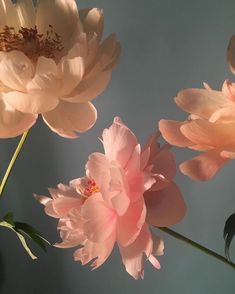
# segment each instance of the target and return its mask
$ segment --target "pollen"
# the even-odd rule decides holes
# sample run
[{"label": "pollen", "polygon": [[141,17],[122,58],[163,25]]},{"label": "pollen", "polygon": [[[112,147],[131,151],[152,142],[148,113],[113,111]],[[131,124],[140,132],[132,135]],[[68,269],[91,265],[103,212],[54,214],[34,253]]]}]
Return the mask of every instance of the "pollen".
[{"label": "pollen", "polygon": [[49,25],[48,29],[45,34],[39,34],[36,26],[33,28],[26,28],[22,27],[17,33],[13,27],[5,26],[0,33],[0,51],[9,52],[13,50],[17,50],[22,52],[32,60],[36,61],[39,56],[42,56],[55,59],[58,53],[63,50],[62,40],[60,36],[54,31],[53,26]]}]

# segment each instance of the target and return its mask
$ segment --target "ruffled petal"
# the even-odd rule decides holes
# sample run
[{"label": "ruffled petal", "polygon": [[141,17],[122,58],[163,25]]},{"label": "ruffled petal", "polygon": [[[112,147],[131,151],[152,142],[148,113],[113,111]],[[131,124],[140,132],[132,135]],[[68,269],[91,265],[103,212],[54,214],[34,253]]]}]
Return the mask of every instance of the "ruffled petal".
[{"label": "ruffled petal", "polygon": [[182,173],[190,177],[191,179],[200,181],[204,181],[209,180],[215,176],[215,175],[218,171],[228,160],[228,159],[221,156],[220,154],[221,150],[214,149],[212,150],[207,152],[199,155],[190,160],[186,161],[180,165],[180,169]]},{"label": "ruffled petal", "polygon": [[115,242],[115,232],[112,232],[112,233],[106,240],[101,243],[94,243],[87,240],[84,245],[84,247],[79,249],[75,251],[74,255],[74,259],[75,261],[79,261],[84,265],[88,263],[93,260],[92,264],[91,265],[92,269],[96,269],[102,265],[107,259],[111,253]]},{"label": "ruffled petal", "polygon": [[104,148],[105,150],[105,154],[110,161],[113,160],[117,162],[123,167],[125,167],[133,152],[138,142],[135,136],[132,132],[127,126],[122,123],[121,119],[116,117],[114,120],[114,122],[109,129],[104,130],[102,135]]},{"label": "ruffled petal", "polygon": [[222,93],[223,92],[218,91],[203,89],[187,89],[180,92],[179,92],[175,100],[178,106],[188,113],[191,113],[198,116],[202,118],[209,119],[210,116],[216,111],[222,107],[226,106],[231,103]]},{"label": "ruffled petal", "polygon": [[29,114],[22,113],[16,110],[12,109],[8,109],[8,108],[4,103],[4,101],[0,100],[0,138],[8,138],[15,137],[21,134],[33,126],[37,119],[37,115]]},{"label": "ruffled petal", "polygon": [[160,191],[147,191],[144,195],[145,202],[147,211],[147,215],[146,220],[149,224],[159,227],[165,227],[170,226],[177,223],[184,217],[186,210],[186,206],[184,200],[178,187],[173,181],[167,187]]},{"label": "ruffled petal", "polygon": [[53,131],[57,133],[61,136],[68,138],[77,138],[76,132],[85,132],[93,126],[96,121],[97,117],[97,112],[94,106],[90,103],[67,103],[61,101],[57,107],[51,111],[43,114],[43,118],[46,123],[51,129]]},{"label": "ruffled petal", "polygon": [[187,147],[193,145],[193,143],[183,135],[180,129],[185,123],[186,122],[182,122],[170,120],[166,120],[162,119],[159,123],[159,129],[163,137],[168,143],[181,147]]},{"label": "ruffled petal", "polygon": [[85,221],[83,228],[83,233],[87,236],[88,240],[97,243],[105,241],[112,233],[115,230],[117,218],[115,212],[107,206],[102,197],[101,194],[98,193],[91,196],[87,199],[82,207],[81,212],[82,217]]}]

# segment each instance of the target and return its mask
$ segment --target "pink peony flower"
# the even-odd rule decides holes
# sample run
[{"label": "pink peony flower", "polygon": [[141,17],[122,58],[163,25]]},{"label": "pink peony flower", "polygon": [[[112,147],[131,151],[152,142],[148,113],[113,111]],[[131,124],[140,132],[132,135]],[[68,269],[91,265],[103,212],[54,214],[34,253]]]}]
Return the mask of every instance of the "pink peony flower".
[{"label": "pink peony flower", "polygon": [[120,46],[117,42],[115,34],[110,35],[105,41],[100,44],[102,36],[104,19],[102,11],[96,8],[84,9],[79,12],[75,0],[39,0],[35,8],[31,0],[18,0],[15,5],[9,0],[1,0],[0,6],[0,138],[14,137],[29,129],[35,122],[39,114],[42,114],[43,119],[50,129],[64,137],[71,138],[77,137],[77,132],[84,132],[93,126],[97,117],[96,109],[90,101],[100,94],[108,84],[111,77],[112,70],[116,64],[120,53]]},{"label": "pink peony flower", "polygon": [[155,256],[162,255],[164,247],[163,240],[150,231],[149,225],[161,227],[169,226],[178,222],[183,218],[186,208],[179,189],[173,181],[176,171],[173,154],[165,147],[160,147],[156,140],[158,135],[154,134],[142,150],[135,136],[128,127],[121,122],[120,118],[116,118],[110,128],[104,130],[102,140],[104,147],[104,153],[94,153],[89,156],[86,166],[86,173],[85,177],[74,180],[67,186],[61,184],[55,189],[49,189],[52,198],[41,196],[35,196],[45,207],[45,212],[49,215],[59,219],[58,230],[63,241],[55,246],[65,248],[83,245],[74,252],[74,259],[84,264],[91,262],[91,267],[95,269],[103,264],[110,254],[116,242],[118,245],[123,263],[128,273],[136,279],[144,277],[144,260],[148,259],[155,268],[160,269],[160,264]]},{"label": "pink peony flower", "polygon": [[235,138],[234,134],[235,126],[235,84],[225,80],[221,91],[215,91],[205,84],[206,89],[187,89],[179,92],[175,100],[178,106],[190,114],[188,120],[182,122],[170,120],[161,120],[159,123],[159,128],[165,140],[171,144],[181,147],[187,147],[191,149],[204,152],[203,153],[181,164],[180,168],[183,173],[195,180],[207,180],[212,178],[217,172],[228,160],[235,158]]}]

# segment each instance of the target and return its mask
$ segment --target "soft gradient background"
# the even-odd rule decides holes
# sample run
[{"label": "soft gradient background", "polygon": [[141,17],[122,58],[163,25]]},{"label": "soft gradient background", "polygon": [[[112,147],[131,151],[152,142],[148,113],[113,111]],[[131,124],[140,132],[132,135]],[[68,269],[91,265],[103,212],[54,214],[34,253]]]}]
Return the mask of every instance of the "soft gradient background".
[{"label": "soft gradient background", "polygon": [[[68,140],[58,137],[40,122],[32,129],[24,149],[16,165],[5,192],[4,198],[0,205],[0,215],[13,210],[17,220],[31,223],[53,242],[58,240],[55,221],[44,214],[43,207],[36,202],[32,196],[33,192],[46,193],[46,188],[55,186],[59,182],[65,183],[72,179],[83,175],[85,163],[90,152],[103,150],[98,138],[104,128],[110,125],[114,116],[119,115],[131,127],[142,142],[156,127],[158,120],[162,118],[184,119],[186,115],[175,106],[173,98],[180,89],[190,87],[201,87],[203,80],[218,89],[225,78],[233,78],[227,67],[225,53],[229,38],[235,31],[235,0],[97,0],[82,0],[77,3],[82,7],[99,7],[104,9],[106,30],[105,35],[115,30],[123,48],[121,61],[108,88],[95,102],[99,115],[97,123],[93,129],[76,140]],[[72,255],[73,250],[62,250],[49,248],[47,255],[35,248],[40,258],[36,261],[31,261],[24,251],[13,233],[0,229],[0,294],[69,294],[82,293],[86,294],[151,293],[165,294],[172,293],[209,294],[233,293],[235,286],[235,272],[227,266],[203,254],[160,232],[165,241],[165,255],[160,259],[162,266],[161,271],[156,271],[146,262],[145,281],[136,281],[126,274],[116,250],[108,261],[98,270],[91,272],[89,266],[83,267],[78,263],[73,262]],[[188,208],[187,217],[174,229],[223,255],[223,242],[222,233],[225,220],[231,213],[235,212],[235,162],[230,162],[212,181],[205,183],[195,183],[178,173],[177,180],[183,192]],[[0,172],[4,171],[18,140],[0,140]],[[175,149],[178,163],[190,157],[190,152]],[[231,250],[235,260],[235,240]]]}]

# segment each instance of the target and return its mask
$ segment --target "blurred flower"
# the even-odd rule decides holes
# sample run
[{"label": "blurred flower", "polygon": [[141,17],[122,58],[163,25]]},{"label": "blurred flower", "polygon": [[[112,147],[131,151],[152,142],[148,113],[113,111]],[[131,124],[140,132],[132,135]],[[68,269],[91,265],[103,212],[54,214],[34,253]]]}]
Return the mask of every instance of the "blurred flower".
[{"label": "blurred flower", "polygon": [[36,196],[39,201],[45,205],[45,212],[52,217],[59,218],[58,228],[63,242],[58,244],[57,247],[65,248],[83,245],[74,252],[74,259],[84,264],[91,262],[91,267],[95,269],[104,263],[112,251],[115,241],[118,244],[123,263],[128,273],[136,279],[144,277],[144,259],[149,260],[156,269],[161,267],[155,256],[162,255],[164,247],[163,241],[149,229],[149,225],[164,227],[177,223],[184,217],[186,207],[178,187],[173,181],[176,170],[173,155],[165,146],[161,147],[156,142],[158,135],[153,135],[142,150],[135,136],[128,127],[121,122],[120,118],[116,118],[110,128],[104,130],[102,140],[105,153],[94,153],[90,155],[86,167],[86,176],[72,181],[68,187],[61,184],[55,189],[48,189],[52,197]]},{"label": "blurred flower", "polygon": [[105,41],[100,44],[102,36],[104,19],[102,11],[98,9],[84,9],[78,12],[75,0],[39,0],[35,8],[31,0],[18,0],[16,4],[12,4],[10,0],[1,0],[0,5],[0,131],[0,138],[14,137],[29,129],[36,121],[38,114],[42,114],[43,120],[53,131],[64,137],[73,138],[77,137],[76,132],[84,132],[93,126],[97,117],[96,109],[90,101],[100,94],[105,88],[110,80],[112,71],[120,54],[120,46],[116,39],[115,34],[110,35]]},{"label": "blurred flower", "polygon": [[178,106],[190,114],[188,120],[182,122],[170,120],[161,120],[159,123],[159,128],[165,140],[171,144],[181,147],[187,147],[191,149],[205,152],[181,164],[180,168],[183,173],[195,180],[207,180],[213,177],[220,168],[226,163],[228,159],[235,159],[235,84],[225,80],[221,91],[215,91],[205,84],[206,89],[188,89],[180,91],[175,100]]}]

